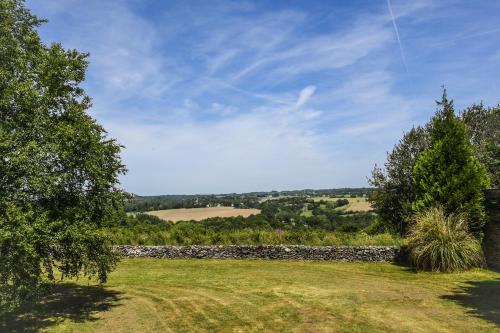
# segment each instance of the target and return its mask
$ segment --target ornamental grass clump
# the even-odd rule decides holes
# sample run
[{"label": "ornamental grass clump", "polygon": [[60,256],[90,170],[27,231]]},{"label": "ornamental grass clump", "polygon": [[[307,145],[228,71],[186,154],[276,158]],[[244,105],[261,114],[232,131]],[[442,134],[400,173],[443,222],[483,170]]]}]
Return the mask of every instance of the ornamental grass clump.
[{"label": "ornamental grass clump", "polygon": [[418,269],[445,272],[463,271],[475,267],[479,267],[483,265],[484,259],[480,242],[469,233],[467,222],[462,215],[455,215],[453,214],[446,216],[442,208],[433,207],[419,213],[415,217],[415,222],[410,231],[408,239],[408,244],[410,251],[410,258],[412,262]]}]

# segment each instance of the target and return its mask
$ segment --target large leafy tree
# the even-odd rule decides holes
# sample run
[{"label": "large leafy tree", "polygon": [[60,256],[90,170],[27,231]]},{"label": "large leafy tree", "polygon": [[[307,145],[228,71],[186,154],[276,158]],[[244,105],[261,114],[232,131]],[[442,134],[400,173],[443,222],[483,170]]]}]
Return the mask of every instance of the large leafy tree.
[{"label": "large leafy tree", "polygon": [[413,178],[416,194],[413,206],[416,212],[430,207],[441,206],[447,214],[461,213],[468,219],[470,231],[479,237],[485,220],[484,202],[484,190],[489,184],[489,178],[485,167],[479,162],[469,141],[466,125],[454,113],[453,101],[448,100],[445,91],[439,104],[441,108],[432,119],[429,130],[429,147],[421,153],[414,167]]},{"label": "large leafy tree", "polygon": [[485,107],[482,103],[470,106],[461,113],[461,118],[467,126],[468,130],[469,140],[474,147],[474,151],[479,160],[486,168],[490,177],[492,188],[500,188],[500,105],[493,107]]},{"label": "large leafy tree", "polygon": [[406,234],[413,211],[412,205],[416,195],[412,179],[414,166],[420,154],[428,145],[428,135],[426,127],[415,127],[403,135],[403,137],[388,155],[384,170],[376,166],[372,172],[372,176],[369,180],[370,185],[374,186],[374,190],[370,195],[369,199],[374,209],[379,215],[387,228],[388,230],[396,231],[402,235]]},{"label": "large leafy tree", "polygon": [[121,146],[107,136],[105,130],[85,112],[91,107],[91,101],[80,86],[85,77],[88,55],[74,50],[66,50],[59,44],[46,45],[42,43],[36,28],[44,22],[32,15],[21,0],[0,0],[0,303],[18,300],[33,295],[45,281],[54,279],[55,268],[65,277],[73,277],[81,274],[105,281],[116,259],[99,228],[114,222],[122,210],[124,194],[119,188],[118,176],[126,171],[119,158]]}]

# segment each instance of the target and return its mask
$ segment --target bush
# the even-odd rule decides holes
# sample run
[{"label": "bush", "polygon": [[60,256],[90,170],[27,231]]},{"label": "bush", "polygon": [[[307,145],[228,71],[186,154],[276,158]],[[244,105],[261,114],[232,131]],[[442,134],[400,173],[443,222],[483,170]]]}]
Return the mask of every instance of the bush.
[{"label": "bush", "polygon": [[363,229],[363,233],[364,232],[369,235],[374,235],[386,233],[392,231],[393,231],[393,227],[391,223],[383,220],[378,216],[376,217],[375,217],[373,222]]},{"label": "bush", "polygon": [[483,265],[484,261],[480,242],[469,233],[466,220],[460,215],[453,214],[446,216],[443,209],[434,207],[418,213],[415,217],[415,222],[410,230],[408,240],[408,244],[410,251],[410,259],[418,269],[445,272],[460,271]]}]

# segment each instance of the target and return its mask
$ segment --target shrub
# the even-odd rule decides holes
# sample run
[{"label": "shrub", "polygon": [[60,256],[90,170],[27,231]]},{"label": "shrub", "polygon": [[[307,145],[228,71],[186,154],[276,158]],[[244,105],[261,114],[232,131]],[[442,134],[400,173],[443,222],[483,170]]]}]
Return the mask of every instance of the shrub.
[{"label": "shrub", "polygon": [[363,233],[364,232],[369,235],[374,235],[386,233],[392,231],[393,231],[392,224],[383,220],[378,216],[376,216],[373,222],[363,229]]},{"label": "shrub", "polygon": [[461,271],[474,267],[482,266],[484,261],[480,242],[468,232],[467,222],[462,215],[455,215],[453,214],[446,216],[443,209],[434,207],[423,211],[416,215],[414,224],[410,230],[408,240],[408,244],[410,251],[410,258],[414,265],[419,269],[443,272]]},{"label": "shrub", "polygon": [[345,223],[339,227],[339,230],[343,232],[355,232],[359,231],[360,228],[359,225],[358,225],[354,223]]}]

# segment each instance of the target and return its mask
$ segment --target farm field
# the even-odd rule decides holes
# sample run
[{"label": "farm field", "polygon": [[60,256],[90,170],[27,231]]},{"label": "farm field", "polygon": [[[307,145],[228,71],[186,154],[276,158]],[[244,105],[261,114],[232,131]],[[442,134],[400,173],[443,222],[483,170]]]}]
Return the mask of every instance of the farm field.
[{"label": "farm field", "polygon": [[162,219],[175,222],[182,221],[188,221],[192,220],[199,221],[207,218],[216,217],[227,217],[240,216],[247,217],[253,214],[259,214],[261,210],[257,209],[239,209],[231,207],[211,207],[207,208],[186,208],[172,209],[153,211],[146,212],[146,214],[152,215]]},{"label": "farm field", "polygon": [[0,331],[10,332],[33,331],[60,332],[251,332],[259,331],[274,332],[500,332],[500,274],[484,270],[476,270],[455,274],[416,273],[406,268],[385,263],[354,263],[301,261],[124,259],[110,277],[109,283],[102,287],[83,281],[60,284],[55,293],[38,304],[25,307],[0,322]]},{"label": "farm field", "polygon": [[318,196],[311,198],[315,201],[336,201],[340,199],[347,199],[349,202],[349,204],[345,206],[340,207],[336,208],[339,210],[343,210],[357,212],[364,212],[369,211],[372,209],[370,204],[367,200],[366,197],[357,197],[353,198],[349,197],[344,197],[334,198],[323,196]]}]

